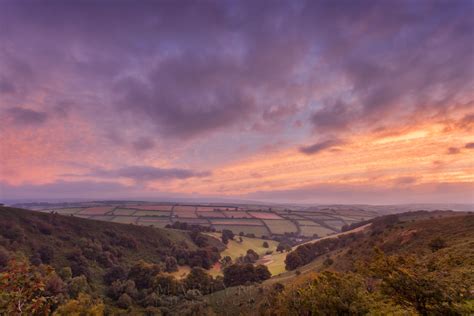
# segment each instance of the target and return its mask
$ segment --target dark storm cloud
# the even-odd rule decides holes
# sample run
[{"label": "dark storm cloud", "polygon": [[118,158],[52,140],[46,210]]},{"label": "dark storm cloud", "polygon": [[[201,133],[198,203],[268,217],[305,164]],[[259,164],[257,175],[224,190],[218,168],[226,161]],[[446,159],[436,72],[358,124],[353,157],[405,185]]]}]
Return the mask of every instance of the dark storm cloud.
[{"label": "dark storm cloud", "polygon": [[[143,1],[5,1],[0,4],[0,41],[5,44],[0,51],[0,63],[8,72],[9,84],[22,91],[25,98],[33,91],[44,88],[49,81],[64,82],[63,91],[88,91],[87,99],[76,97],[79,108],[89,119],[97,121],[130,119],[157,130],[163,137],[186,139],[244,124],[256,127],[262,117],[272,119],[295,115],[292,111],[272,112],[271,108],[291,104],[296,99],[311,112],[310,119],[318,134],[352,131],[364,124],[372,126],[406,123],[418,118],[446,115],[462,105],[456,101],[472,87],[472,60],[473,25],[471,1],[359,1],[200,1]],[[56,90],[47,91],[50,99],[62,98]],[[327,87],[339,86],[338,90],[322,96]],[[115,124],[97,124],[106,130]],[[282,124],[281,129],[293,128]]]},{"label": "dark storm cloud", "polygon": [[332,148],[336,146],[344,144],[345,142],[341,140],[337,139],[331,139],[325,141],[319,142],[309,146],[304,146],[300,148],[300,152],[310,155],[316,154],[321,152]]},{"label": "dark storm cloud", "polygon": [[5,112],[5,115],[8,120],[15,125],[19,125],[24,126],[35,125],[33,126],[39,125],[43,123],[47,120],[48,116],[46,113],[33,110],[19,107],[8,108]]},{"label": "dark storm cloud", "polygon": [[157,180],[186,179],[196,177],[206,177],[211,175],[211,172],[207,171],[196,171],[187,169],[173,168],[159,168],[147,166],[130,166],[111,170],[105,169],[96,169],[84,176],[89,176],[103,178],[128,178],[140,182],[153,181]]}]

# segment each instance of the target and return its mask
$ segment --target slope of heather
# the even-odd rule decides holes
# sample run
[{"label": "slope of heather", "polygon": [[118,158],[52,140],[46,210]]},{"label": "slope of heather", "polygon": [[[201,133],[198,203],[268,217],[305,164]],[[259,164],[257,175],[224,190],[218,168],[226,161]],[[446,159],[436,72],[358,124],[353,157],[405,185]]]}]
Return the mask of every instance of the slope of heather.
[{"label": "slope of heather", "polygon": [[252,315],[351,314],[438,315],[465,315],[474,313],[474,215],[468,213],[448,212],[443,211],[431,212],[420,211],[380,217],[370,221],[371,225],[360,231],[318,241],[294,248],[287,256],[286,263],[288,271],[265,282],[259,287],[230,288],[210,295],[209,302],[218,313],[223,312],[228,298],[237,301],[239,306],[231,315],[245,314]]}]

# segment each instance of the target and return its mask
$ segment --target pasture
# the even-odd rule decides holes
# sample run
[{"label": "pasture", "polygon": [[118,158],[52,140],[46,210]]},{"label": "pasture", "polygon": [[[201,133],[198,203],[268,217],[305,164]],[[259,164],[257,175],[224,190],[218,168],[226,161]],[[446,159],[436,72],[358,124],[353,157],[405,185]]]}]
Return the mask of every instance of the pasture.
[{"label": "pasture", "polygon": [[322,237],[339,232],[343,225],[354,223],[374,217],[376,213],[372,210],[363,210],[359,208],[352,210],[346,206],[309,207],[295,206],[276,206],[245,204],[188,204],[166,203],[136,202],[95,202],[60,204],[49,205],[43,209],[33,206],[31,207],[47,213],[52,211],[62,214],[127,224],[148,225],[163,227],[169,223],[178,221],[207,226],[211,226],[220,232],[224,229],[232,230],[237,236],[241,231],[245,234],[254,234],[258,237],[283,235],[287,233],[296,233],[306,237],[311,237],[315,234]]}]

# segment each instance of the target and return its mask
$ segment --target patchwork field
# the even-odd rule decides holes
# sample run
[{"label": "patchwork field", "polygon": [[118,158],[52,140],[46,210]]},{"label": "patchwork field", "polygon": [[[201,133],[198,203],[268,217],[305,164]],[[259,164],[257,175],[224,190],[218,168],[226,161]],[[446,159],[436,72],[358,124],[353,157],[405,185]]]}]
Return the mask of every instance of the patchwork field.
[{"label": "patchwork field", "polygon": [[290,233],[298,231],[298,227],[292,222],[288,220],[263,220],[265,224],[273,234],[283,234],[286,232],[290,232]]},{"label": "patchwork field", "polygon": [[251,215],[246,212],[242,211],[222,211],[222,212],[226,217],[231,218],[253,218]]},{"label": "patchwork field", "polygon": [[252,217],[260,219],[272,219],[270,220],[282,219],[282,217],[281,217],[275,213],[265,212],[248,212]]},{"label": "patchwork field", "polygon": [[335,233],[335,231],[321,226],[300,226],[300,231],[301,235],[309,237],[314,236],[315,233],[318,237],[324,237]]},{"label": "patchwork field", "polygon": [[132,215],[137,216],[159,216],[170,217],[171,213],[170,211],[161,211],[143,210],[138,210]]},{"label": "patchwork field", "polygon": [[293,233],[306,238],[312,237],[316,234],[321,237],[340,232],[342,226],[373,218],[378,214],[373,208],[365,210],[355,206],[353,210],[346,206],[319,206],[313,207],[291,206],[279,206],[232,204],[225,205],[221,204],[191,204],[136,202],[114,202],[60,203],[43,205],[31,203],[27,208],[45,212],[54,212],[65,215],[120,223],[162,227],[166,225],[177,221],[214,227],[218,232],[227,229],[236,233],[253,234],[258,237],[283,235],[287,233]]},{"label": "patchwork field", "polygon": [[84,215],[103,215],[107,213],[112,211],[115,207],[104,206],[102,207],[94,207],[86,208],[80,211],[79,214]]}]

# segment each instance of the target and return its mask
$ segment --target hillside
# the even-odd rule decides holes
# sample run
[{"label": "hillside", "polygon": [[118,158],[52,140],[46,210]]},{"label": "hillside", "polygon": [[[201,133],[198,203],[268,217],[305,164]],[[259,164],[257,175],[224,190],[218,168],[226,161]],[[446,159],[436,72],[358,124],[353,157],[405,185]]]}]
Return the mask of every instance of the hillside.
[{"label": "hillside", "polygon": [[[430,212],[422,211],[383,216],[354,224],[352,230],[288,248],[289,252],[276,252],[277,241],[235,235],[225,246],[219,241],[220,233],[199,230],[205,228],[198,226],[189,226],[187,231],[176,229],[165,229],[107,222],[5,207],[0,207],[0,314],[31,315],[88,313],[92,315],[273,315],[331,314],[456,315],[470,314],[474,311],[473,289],[474,279],[474,215],[467,213],[440,211]],[[246,264],[248,248],[261,258]],[[220,270],[225,258],[229,256],[233,263]],[[266,267],[275,275],[269,279],[270,275]]]},{"label": "hillside", "polygon": [[[42,280],[49,286],[53,287],[62,300],[68,297],[72,299],[78,298],[78,293],[83,292],[100,299],[113,308],[114,301],[121,296],[111,295],[111,291],[121,292],[126,280],[133,281],[133,286],[129,291],[137,291],[135,298],[131,293],[127,294],[138,302],[144,299],[147,286],[140,284],[148,273],[153,278],[158,272],[164,276],[178,269],[180,265],[209,269],[219,258],[219,251],[223,250],[222,244],[213,238],[209,238],[204,235],[182,231],[96,221],[57,214],[49,214],[7,207],[0,207],[0,315],[7,311],[1,308],[8,300],[3,297],[10,292],[12,284],[7,280],[8,274],[1,274],[2,270],[9,271],[26,265],[26,271],[44,274],[44,267],[50,266],[53,270],[54,278],[49,269],[47,280]],[[120,281],[114,285],[120,289],[113,289],[114,281]],[[128,305],[134,305],[132,300]],[[198,240],[199,247],[194,240]]]},{"label": "hillside", "polygon": [[243,287],[239,289],[231,288],[209,295],[209,302],[218,313],[223,312],[227,296],[234,299],[239,307],[232,315],[246,314],[250,315],[269,314],[284,315],[321,314],[338,311],[343,314],[401,314],[417,315],[426,313],[430,315],[441,314],[464,315],[474,312],[474,215],[465,213],[443,212],[410,212],[396,216],[390,215],[373,220],[370,226],[361,231],[296,247],[287,257],[305,257],[310,263],[304,264],[304,258],[289,267],[291,270],[264,282],[262,286]]}]

